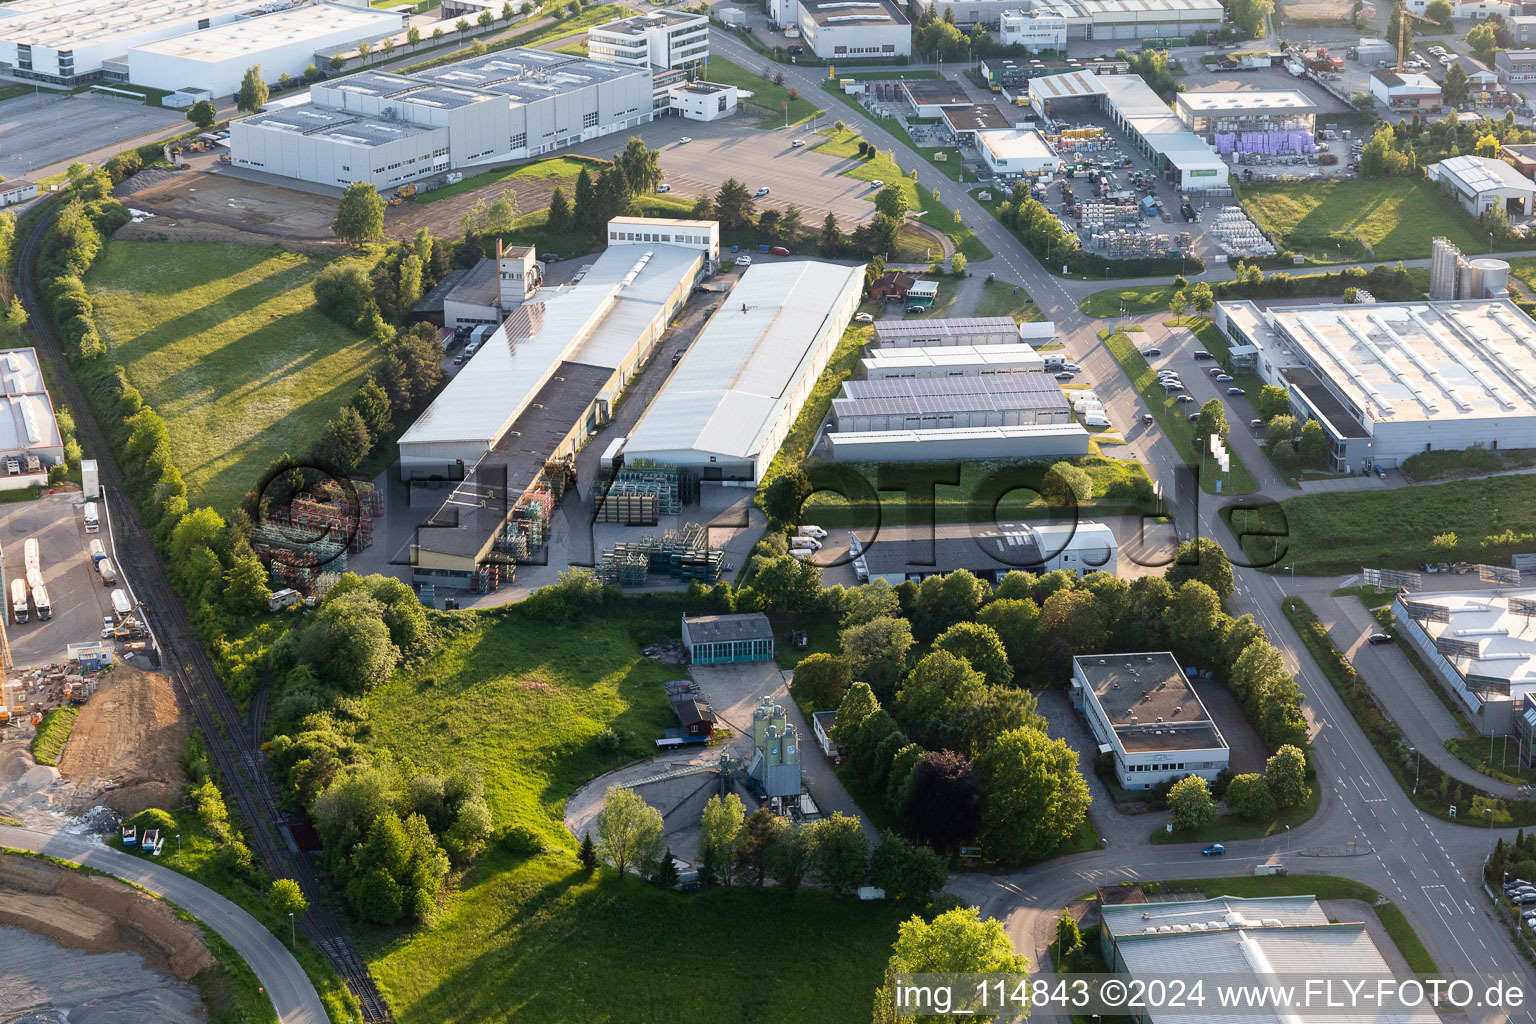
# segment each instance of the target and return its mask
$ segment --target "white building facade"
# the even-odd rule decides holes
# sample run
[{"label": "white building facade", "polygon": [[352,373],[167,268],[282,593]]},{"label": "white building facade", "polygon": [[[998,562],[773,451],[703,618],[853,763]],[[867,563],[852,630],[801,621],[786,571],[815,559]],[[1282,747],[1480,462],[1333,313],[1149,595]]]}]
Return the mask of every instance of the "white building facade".
[{"label": "white building facade", "polygon": [[1059,13],[1037,10],[1024,11],[1015,9],[1003,12],[1000,17],[1000,34],[1003,45],[1008,46],[1017,45],[1025,47],[1031,54],[1048,50],[1065,51],[1068,35],[1067,19]]},{"label": "white building facade", "polygon": [[807,47],[823,60],[902,57],[911,55],[911,25],[901,8],[891,0],[799,0],[798,25]]},{"label": "white building facade", "polygon": [[1229,764],[1229,748],[1177,660],[1169,652],[1075,657],[1069,690],[1073,704],[1083,713],[1102,753],[1112,754],[1118,782],[1126,790],[1147,790],[1194,774],[1212,783]]},{"label": "white building facade", "polygon": [[736,112],[739,100],[739,90],[735,86],[712,83],[697,79],[671,86],[667,91],[670,111],[692,120],[711,121],[731,116]]},{"label": "white building facade", "polygon": [[1060,163],[1057,153],[1040,133],[1030,128],[982,130],[974,133],[978,152],[995,177],[1014,177],[1024,175],[1054,174]]},{"label": "white building facade", "polygon": [[601,62],[639,68],[652,67],[697,70],[707,58],[709,51],[709,22],[706,16],[672,11],[657,11],[588,28],[588,57]]}]

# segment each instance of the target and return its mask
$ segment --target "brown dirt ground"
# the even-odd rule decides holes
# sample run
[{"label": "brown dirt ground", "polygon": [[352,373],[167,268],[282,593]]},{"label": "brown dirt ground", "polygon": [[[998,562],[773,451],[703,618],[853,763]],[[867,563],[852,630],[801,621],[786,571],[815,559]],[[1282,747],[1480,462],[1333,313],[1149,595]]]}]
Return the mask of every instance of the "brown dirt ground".
[{"label": "brown dirt ground", "polygon": [[0,924],[18,927],[47,937],[62,945],[91,953],[130,952],[142,955],[148,964],[186,982],[202,969],[216,965],[195,923],[179,919],[169,905],[114,879],[83,874],[40,860],[18,855],[0,856]]},{"label": "brown dirt ground", "polygon": [[162,673],[144,672],[119,662],[107,675],[90,702],[81,709],[59,765],[59,774],[87,791],[97,786],[101,802],[127,817],[149,807],[167,807],[180,800],[185,781],[179,757],[191,728],[191,718],[180,709],[169,678]]},{"label": "brown dirt ground", "polygon": [[1321,21],[1330,19],[1347,20],[1353,11],[1353,4],[1348,0],[1299,0],[1299,2],[1286,2],[1282,1],[1280,5],[1283,16],[1296,19],[1304,19]]}]

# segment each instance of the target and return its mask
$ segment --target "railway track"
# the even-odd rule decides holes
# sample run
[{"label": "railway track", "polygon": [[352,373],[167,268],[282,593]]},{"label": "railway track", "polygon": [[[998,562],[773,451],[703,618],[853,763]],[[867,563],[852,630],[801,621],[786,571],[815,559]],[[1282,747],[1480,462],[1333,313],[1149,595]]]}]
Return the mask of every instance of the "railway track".
[{"label": "railway track", "polygon": [[271,875],[296,879],[310,905],[300,924],[308,939],[323,952],[361,1006],[362,1019],[369,1024],[393,1024],[393,1018],[308,857],[293,847],[286,814],[279,806],[260,746],[260,729],[265,717],[266,691],[248,724],[224,688],[180,598],[167,579],[146,530],[129,497],[116,454],[69,371],[61,347],[41,307],[34,266],[43,238],[57,211],[49,209],[22,239],[17,262],[18,293],[28,313],[36,347],[65,403],[74,411],[80,443],[96,457],[120,566],[160,648],[162,661],[180,698],[194,714],[227,795],[232,798],[246,825],[256,858]]}]

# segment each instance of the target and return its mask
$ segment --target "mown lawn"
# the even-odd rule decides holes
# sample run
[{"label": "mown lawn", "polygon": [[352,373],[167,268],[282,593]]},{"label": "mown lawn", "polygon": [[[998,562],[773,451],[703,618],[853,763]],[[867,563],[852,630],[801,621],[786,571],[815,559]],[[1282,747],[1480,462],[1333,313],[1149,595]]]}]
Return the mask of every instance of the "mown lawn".
[{"label": "mown lawn", "polygon": [[[563,822],[564,800],[578,785],[649,750],[662,728],[676,724],[660,684],[686,673],[643,657],[644,644],[676,633],[681,600],[666,596],[626,603],[571,626],[534,626],[514,608],[458,614],[446,625],[452,634],[436,653],[367,696],[375,747],[425,766],[469,765],[484,771],[487,795],[497,826],[520,822],[542,834],[550,852],[530,857],[491,851],[461,881],[434,928],[407,933],[385,930],[362,932],[363,951],[395,1013],[403,1023],[474,1024],[485,1021],[602,1021],[787,1022],[864,1019],[899,923],[911,910],[806,892],[793,898],[745,887],[694,894],[664,892],[635,878],[582,870]],[[621,733],[621,750],[604,753],[596,739],[606,727]],[[707,961],[708,985],[696,983]]]},{"label": "mown lawn", "polygon": [[1175,290],[1171,284],[1138,286],[1106,289],[1092,293],[1079,304],[1079,311],[1092,317],[1113,317],[1125,315],[1136,316],[1168,311],[1168,301]]},{"label": "mown lawn", "polygon": [[744,102],[776,112],[759,123],[758,127],[771,128],[782,126],[785,122],[785,115],[781,110],[783,103],[788,103],[788,122],[793,125],[809,119],[820,111],[819,107],[803,96],[798,95],[793,99],[789,99],[789,87],[774,84],[772,80],[719,56],[710,56],[703,75],[709,81],[726,85],[734,85],[739,89],[753,93],[752,97],[743,97]]},{"label": "mown lawn", "polygon": [[310,285],[331,259],[263,247],[205,243],[169,244],[112,240],[85,279],[111,359],[125,367],[129,379],[167,422],[175,462],[187,482],[189,503],[226,511],[234,507],[275,457],[285,452],[303,454],[379,361],[379,352],[355,331],[337,324],[319,311]]},{"label": "mown lawn", "polygon": [[1044,317],[1038,306],[1020,286],[997,280],[992,280],[985,283],[982,297],[978,305],[976,317],[997,316],[1011,316],[1015,321],[1023,323],[1043,321]]},{"label": "mown lawn", "polygon": [[453,197],[500,182],[505,182],[515,189],[517,181],[559,181],[574,180],[585,166],[593,176],[597,174],[605,162],[587,159],[562,156],[544,159],[509,169],[505,168],[467,177],[461,182],[418,194],[413,201],[420,203],[429,203]]},{"label": "mown lawn", "polygon": [[[1360,571],[1361,566],[1412,569],[1427,561],[1463,561],[1506,565],[1511,554],[1536,546],[1536,490],[1528,476],[1506,476],[1418,486],[1409,491],[1369,491],[1302,495],[1255,510],[1245,528],[1246,533],[1279,535],[1244,537],[1245,550],[1258,566],[1294,566],[1296,574],[1330,575]],[[1455,547],[1435,548],[1432,538],[1454,533]]]},{"label": "mown lawn", "polygon": [[1278,245],[1318,263],[1349,262],[1370,256],[1379,261],[1427,257],[1435,236],[1444,236],[1467,253],[1487,252],[1489,238],[1479,233],[1471,220],[1431,182],[1421,178],[1390,178],[1248,186],[1241,189],[1242,204],[1256,224],[1276,240]]},{"label": "mown lawn", "polygon": [[1315,784],[1309,787],[1307,799],[1299,806],[1284,809],[1267,821],[1256,821],[1234,813],[1223,813],[1210,825],[1200,829],[1175,829],[1172,833],[1161,827],[1151,833],[1151,842],[1155,844],[1200,843],[1225,843],[1239,840],[1281,835],[1288,828],[1302,824],[1315,814],[1320,804],[1320,786]]}]

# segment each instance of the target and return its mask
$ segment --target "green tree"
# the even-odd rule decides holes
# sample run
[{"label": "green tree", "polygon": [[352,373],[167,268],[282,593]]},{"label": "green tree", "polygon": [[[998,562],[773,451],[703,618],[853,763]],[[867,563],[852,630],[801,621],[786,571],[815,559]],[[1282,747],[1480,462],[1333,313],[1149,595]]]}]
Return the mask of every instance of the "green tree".
[{"label": "green tree", "polygon": [[761,888],[767,875],[769,864],[769,851],[777,840],[779,831],[790,827],[789,820],[774,814],[767,806],[761,806],[745,819],[741,830],[737,857],[739,876]]},{"label": "green tree", "polygon": [[925,901],[935,892],[942,889],[947,879],[947,869],[944,860],[931,849],[913,844],[902,836],[888,829],[881,832],[880,841],[870,854],[868,871],[870,884],[883,890],[887,898],[911,901]]},{"label": "green tree", "polygon": [[308,903],[299,885],[295,880],[287,878],[279,878],[272,881],[268,895],[268,907],[281,919],[291,916],[302,917],[308,908]]},{"label": "green tree", "polygon": [[1093,480],[1085,469],[1065,461],[1058,461],[1051,466],[1041,480],[1040,491],[1051,504],[1060,508],[1076,508],[1090,503],[1093,498]]},{"label": "green tree", "polygon": [[1166,618],[1170,638],[1177,653],[1187,662],[1197,664],[1212,662],[1219,657],[1221,602],[1219,597],[1211,587],[1196,578],[1183,583],[1173,591]]},{"label": "green tree", "polygon": [[1179,318],[1183,316],[1189,305],[1189,299],[1185,290],[1180,289],[1173,292],[1170,297],[1168,304],[1170,311],[1175,318]]},{"label": "green tree", "polygon": [[969,759],[954,750],[922,752],[912,770],[902,810],[919,837],[946,852],[974,838],[982,827],[983,794],[979,777]]},{"label": "green tree", "polygon": [[513,230],[520,212],[515,191],[509,188],[503,190],[500,197],[488,205],[486,212],[486,225],[491,232],[498,234],[506,234]]},{"label": "green tree", "polygon": [[959,747],[957,708],[972,701],[987,689],[985,679],[966,659],[946,650],[935,650],[919,661],[903,682],[893,705],[902,723],[919,741],[932,748]]},{"label": "green tree", "polygon": [[1316,419],[1309,419],[1302,425],[1297,446],[1297,455],[1303,464],[1316,468],[1331,468],[1332,460],[1331,445]]},{"label": "green tree", "polygon": [[841,658],[825,653],[815,653],[803,659],[794,667],[790,688],[799,703],[811,710],[834,710],[840,705],[853,681],[848,663]]},{"label": "green tree", "polygon": [[813,845],[812,838],[812,826],[786,822],[785,827],[775,829],[764,855],[767,875],[790,895],[798,890],[811,865]]},{"label": "green tree", "polygon": [[1103,649],[1108,639],[1108,628],[1091,594],[1082,590],[1059,590],[1046,598],[1040,609],[1039,626],[1039,637],[1054,662],[1077,655],[1096,653]]},{"label": "green tree", "polygon": [[462,211],[458,219],[458,225],[467,243],[474,235],[485,229],[488,216],[488,208],[483,198],[478,198]]},{"label": "green tree", "polygon": [[413,253],[402,257],[399,267],[398,306],[402,311],[410,311],[420,300],[423,293],[423,261]]},{"label": "green tree", "polygon": [[821,606],[823,590],[821,584],[820,569],[812,563],[786,554],[767,561],[761,565],[753,579],[753,588],[760,597],[765,609],[796,614],[808,614],[817,610]]},{"label": "green tree", "polygon": [[[1470,92],[1467,75],[1464,67],[1460,61],[1455,61],[1448,68],[1441,88],[1444,102],[1451,107],[1458,107],[1468,101]],[[1437,3],[1449,8],[1450,4],[1443,0],[1432,0]]]},{"label": "green tree", "polygon": [[1179,544],[1174,562],[1165,572],[1165,578],[1171,586],[1177,587],[1189,580],[1199,580],[1211,588],[1223,601],[1232,594],[1235,588],[1234,576],[1229,558],[1216,540],[1205,537],[1198,537]]},{"label": "green tree", "polygon": [[357,467],[367,456],[372,446],[372,439],[366,425],[355,408],[347,405],[337,416],[327,423],[315,449],[322,459],[344,471],[349,472]]},{"label": "green tree", "polygon": [[953,256],[951,262],[951,270],[954,276],[959,277],[964,276],[968,261],[962,252],[957,251]]},{"label": "green tree", "polygon": [[595,187],[586,166],[584,164],[578,174],[574,190],[574,202],[573,219],[575,227],[587,234],[596,234],[601,225],[598,218],[599,212]]},{"label": "green tree", "polygon": [[271,595],[266,569],[255,555],[247,549],[232,559],[232,564],[223,574],[223,601],[225,609],[236,615],[245,616],[265,611]]},{"label": "green tree", "polygon": [[909,622],[903,618],[880,616],[867,622],[843,629],[838,636],[842,658],[847,662],[854,679],[866,683],[876,691],[888,695],[894,692],[895,684],[906,668],[908,653],[915,642]]},{"label": "green tree", "polygon": [[420,44],[422,37],[420,29],[414,26],[407,30],[407,44],[414,48]]},{"label": "green tree", "polygon": [[1081,932],[1077,922],[1070,912],[1065,912],[1057,919],[1056,935],[1057,957],[1062,957],[1075,950],[1083,944]]},{"label": "green tree", "polygon": [[780,230],[787,245],[796,242],[804,229],[802,210],[795,204],[789,203],[783,213],[780,222]]},{"label": "green tree", "polygon": [[1255,821],[1267,821],[1273,816],[1275,807],[1274,797],[1263,777],[1255,773],[1246,773],[1234,777],[1228,784],[1224,797],[1226,804],[1233,812]]},{"label": "green tree", "polygon": [[557,187],[552,191],[547,213],[546,225],[550,233],[560,235],[567,233],[571,227],[571,209],[565,194],[561,188]]},{"label": "green tree", "polygon": [[818,239],[818,253],[825,257],[835,256],[842,249],[843,241],[841,229],[834,214],[829,212],[824,219]]},{"label": "green tree", "polygon": [[1200,314],[1207,314],[1214,308],[1215,300],[1211,285],[1206,282],[1200,282],[1192,287],[1187,293],[1191,307]]},{"label": "green tree", "polygon": [[[19,296],[13,295],[8,304],[5,317],[6,328],[11,337],[20,339],[23,331],[29,321],[29,316],[20,300]],[[0,251],[0,256],[5,255]]]},{"label": "green tree", "polygon": [[621,880],[630,867],[634,867],[643,874],[647,873],[662,850],[663,823],[661,814],[632,789],[614,787],[609,789],[603,807],[594,820],[599,848],[603,858],[615,869]]},{"label": "green tree", "polygon": [[1454,8],[1448,0],[1430,0],[1424,11],[1425,16],[1438,23],[1443,28],[1448,28],[1454,13]]},{"label": "green tree", "polygon": [[1261,390],[1254,402],[1254,407],[1260,419],[1267,423],[1275,417],[1289,413],[1290,407],[1290,394],[1287,388],[1267,384],[1262,386]]},{"label": "green tree", "polygon": [[631,137],[627,142],[624,150],[614,156],[614,162],[623,169],[626,182],[633,196],[654,192],[662,179],[662,172],[659,165],[659,152],[651,149],[638,137]]},{"label": "green tree", "polygon": [[978,612],[977,621],[992,628],[1001,641],[1009,664],[1022,674],[1039,633],[1040,610],[1033,600],[1027,597],[1022,599],[1010,598],[994,598]]},{"label": "green tree", "polygon": [[677,886],[679,881],[679,875],[676,860],[671,850],[667,848],[664,854],[657,864],[657,868],[652,880],[657,886],[665,891],[670,890]]},{"label": "green tree", "polygon": [[943,912],[930,922],[918,914],[900,925],[886,971],[884,985],[876,992],[873,1018],[874,1024],[897,1024],[898,1019],[893,994],[897,976],[910,973],[1027,973],[1030,962],[1015,951],[1014,943],[998,920],[992,918],[982,919],[978,907],[962,906]]},{"label": "green tree", "polygon": [[477,16],[476,22],[482,28],[489,28],[495,22],[495,16],[490,10],[484,10]]},{"label": "green tree", "polygon": [[977,671],[981,673],[989,685],[1004,686],[1012,682],[1013,672],[1001,639],[991,627],[977,622],[961,622],[949,628],[934,641],[934,650],[943,651],[964,659]]},{"label": "green tree", "polygon": [[1305,756],[1298,747],[1288,744],[1280,747],[1266,762],[1264,777],[1278,806],[1284,808],[1299,806],[1307,798],[1306,765]]},{"label": "green tree", "polygon": [[865,719],[878,712],[881,706],[868,684],[856,681],[849,689],[838,709],[838,713],[832,730],[831,739],[839,747],[849,746],[857,736]]},{"label": "green tree", "polygon": [[367,241],[382,238],[385,201],[378,193],[373,184],[365,182],[353,182],[347,186],[339,202],[337,214],[332,225],[333,233],[354,248]]},{"label": "green tree", "polygon": [[763,509],[773,521],[785,524],[799,522],[805,501],[813,494],[813,487],[805,473],[798,467],[791,467],[780,474],[763,492]]},{"label": "green tree", "polygon": [[912,614],[914,630],[923,638],[934,638],[953,624],[972,618],[989,595],[988,586],[971,572],[961,569],[938,576],[928,576],[919,586]]},{"label": "green tree", "polygon": [[829,818],[823,818],[812,825],[812,866],[818,879],[836,895],[842,895],[861,886],[866,878],[869,844],[858,818],[836,812]]},{"label": "green tree", "polygon": [[861,624],[882,616],[899,616],[901,612],[899,599],[894,588],[885,579],[877,577],[867,584],[851,588],[846,591],[843,604],[843,616],[840,624],[844,628]]},{"label": "green tree", "polygon": [[363,921],[376,924],[391,924],[402,914],[404,894],[398,882],[386,871],[381,868],[375,868],[352,878],[346,888],[346,896],[353,911]]},{"label": "green tree", "polygon": [[578,859],[581,865],[589,872],[596,869],[599,863],[599,856],[594,842],[590,833],[584,833],[578,852]]},{"label": "green tree", "polygon": [[733,880],[739,848],[739,840],[745,816],[744,807],[740,798],[734,793],[729,793],[723,800],[717,795],[711,797],[704,807],[701,818],[701,834],[699,840],[699,854],[701,861],[710,863],[719,880],[729,886]]},{"label": "green tree", "polygon": [[1483,21],[1471,28],[1466,35],[1466,41],[1479,61],[1490,67],[1494,64],[1494,55],[1497,48],[1497,37],[1494,25],[1488,21]]},{"label": "green tree", "polygon": [[722,231],[738,231],[753,224],[755,217],[755,202],[745,186],[733,177],[723,182],[715,197],[716,216]]},{"label": "green tree", "polygon": [[192,105],[187,114],[187,120],[193,123],[205,131],[210,128],[217,121],[217,111],[213,104],[206,100],[200,100]]},{"label": "green tree", "polygon": [[1214,821],[1217,815],[1217,809],[1206,780],[1196,775],[1189,775],[1176,782],[1169,791],[1167,802],[1175,829],[1189,831],[1200,829]]},{"label": "green tree", "polygon": [[1039,728],[1019,728],[998,736],[976,764],[985,797],[982,837],[989,854],[1011,864],[1044,859],[1074,832],[1083,821],[1092,796],[1078,769],[1076,753],[1063,740],[1050,738]]},{"label": "green tree", "polygon": [[241,85],[236,95],[237,107],[240,112],[256,112],[263,108],[269,96],[269,90],[262,77],[260,65],[252,65],[244,74]]},{"label": "green tree", "polygon": [[1211,399],[1202,405],[1195,426],[1195,441],[1203,453],[1208,451],[1208,438],[1213,434],[1224,439],[1230,432],[1230,427],[1226,419],[1225,408],[1220,399]]}]

